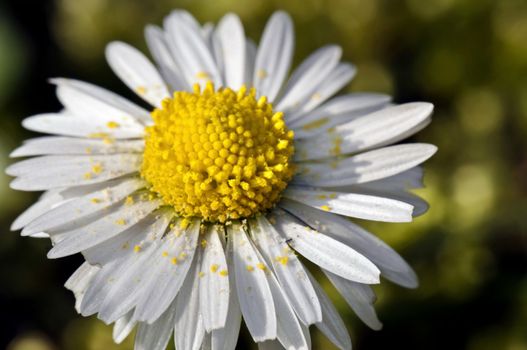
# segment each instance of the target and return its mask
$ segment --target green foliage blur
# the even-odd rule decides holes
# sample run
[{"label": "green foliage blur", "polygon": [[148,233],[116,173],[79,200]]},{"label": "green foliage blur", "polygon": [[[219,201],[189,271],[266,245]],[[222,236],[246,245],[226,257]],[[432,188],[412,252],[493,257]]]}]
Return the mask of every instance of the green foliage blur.
[{"label": "green foliage blur", "polygon": [[[365,224],[402,254],[417,271],[422,285],[416,290],[406,290],[386,282],[375,288],[378,293],[377,311],[385,327],[378,333],[363,326],[326,280],[325,286],[347,322],[356,350],[396,348],[409,349],[527,350],[527,0],[254,0],[151,0],[88,0],[26,1],[4,0],[0,5],[0,169],[12,162],[7,155],[29,135],[19,124],[26,115],[59,110],[52,86],[45,81],[49,76],[65,76],[91,81],[138,101],[114,76],[104,61],[104,45],[113,40],[125,40],[144,50],[143,27],[149,23],[161,24],[162,18],[175,8],[189,9],[201,22],[216,21],[227,12],[235,12],[241,17],[248,35],[258,41],[268,16],[276,9],[285,9],[294,18],[296,30],[296,63],[320,46],[334,42],[343,47],[344,57],[358,66],[358,75],[346,91],[377,91],[392,94],[396,102],[429,101],[436,105],[432,125],[411,140],[438,144],[439,152],[426,166],[426,189],[418,191],[431,205],[430,211],[410,224]],[[61,286],[83,259],[77,257],[47,261],[48,240],[23,238],[8,229],[14,218],[37,198],[37,194],[16,192],[7,187],[10,179],[0,171],[0,347],[12,350],[105,350],[134,348],[132,336],[120,345],[113,345],[110,328],[94,318],[83,318],[75,314],[73,296]],[[314,349],[335,349],[321,334],[314,333]],[[239,343],[239,349],[255,349],[245,331]]]}]

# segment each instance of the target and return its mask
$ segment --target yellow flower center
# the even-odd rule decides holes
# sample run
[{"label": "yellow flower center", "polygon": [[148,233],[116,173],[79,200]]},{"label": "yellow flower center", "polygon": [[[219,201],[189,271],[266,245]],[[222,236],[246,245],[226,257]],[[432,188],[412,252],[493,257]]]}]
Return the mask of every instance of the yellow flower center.
[{"label": "yellow flower center", "polygon": [[171,205],[180,216],[187,217],[199,217],[212,222],[224,222],[230,219],[246,218],[271,208],[277,201],[293,175],[294,169],[291,159],[293,154],[293,133],[285,126],[282,112],[274,112],[272,106],[265,97],[256,98],[255,89],[249,90],[244,86],[237,92],[225,87],[215,92],[213,84],[209,82],[202,92],[197,84],[192,92],[175,92],[172,99],[164,99],[161,107],[152,112],[154,124],[146,128],[146,140],[141,175],[151,186],[151,190],[159,194],[167,205]]}]

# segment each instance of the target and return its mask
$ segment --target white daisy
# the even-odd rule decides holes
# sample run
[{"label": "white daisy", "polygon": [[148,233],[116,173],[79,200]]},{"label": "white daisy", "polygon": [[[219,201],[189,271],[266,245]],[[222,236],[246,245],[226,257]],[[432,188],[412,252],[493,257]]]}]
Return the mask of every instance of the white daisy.
[{"label": "white daisy", "polygon": [[434,154],[436,146],[425,144],[395,144],[428,125],[433,107],[430,103],[393,104],[385,94],[355,93],[332,97],[354,77],[355,66],[341,62],[341,48],[332,45],[320,48],[301,63],[288,78],[294,47],[293,23],[287,14],[279,11],[270,18],[258,47],[246,37],[238,16],[229,13],[216,25],[201,25],[186,11],[174,11],[165,19],[163,27],[147,26],[145,36],[156,66],[138,50],[122,42],[109,43],[106,53],[110,66],[123,82],[153,107],[149,111],[102,88],[77,80],[53,79],[63,111],[29,117],[22,122],[27,129],[53,135],[29,140],[11,154],[15,157],[33,157],[9,166],[7,173],[16,177],[11,188],[28,191],[45,191],[40,200],[20,216],[11,227],[26,236],[49,237],[54,245],[47,257],[58,258],[82,252],[86,261],[65,284],[75,293],[77,310],[84,316],[95,314],[106,323],[114,323],[114,341],[121,342],[137,324],[136,349],[164,349],[174,332],[176,349],[235,349],[242,316],[253,339],[264,349],[311,349],[308,326],[315,325],[340,349],[352,348],[345,325],[323,290],[305,267],[300,256],[318,265],[361,319],[374,330],[382,328],[373,308],[375,296],[369,285],[379,283],[380,276],[405,287],[417,287],[417,276],[400,256],[379,239],[350,221],[347,217],[390,222],[408,222],[428,209],[426,203],[407,190],[423,186],[420,164]]}]

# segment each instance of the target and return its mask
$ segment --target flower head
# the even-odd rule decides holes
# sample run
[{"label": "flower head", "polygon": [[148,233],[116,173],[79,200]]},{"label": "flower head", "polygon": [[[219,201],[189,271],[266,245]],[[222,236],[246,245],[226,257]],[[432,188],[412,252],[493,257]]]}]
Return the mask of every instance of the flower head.
[{"label": "flower head", "polygon": [[391,222],[407,222],[427,209],[426,203],[407,190],[422,186],[422,169],[418,166],[436,152],[435,146],[424,144],[388,145],[402,140],[428,125],[433,106],[427,103],[392,104],[388,96],[371,93],[353,93],[332,97],[354,77],[355,67],[341,61],[341,48],[327,45],[310,55],[288,78],[294,43],[293,25],[288,15],[279,11],[270,18],[258,47],[246,37],[238,17],[229,13],[215,26],[202,26],[186,11],[174,11],[165,21],[163,29],[149,25],[145,35],[156,66],[139,51],[122,42],[108,44],[107,59],[116,75],[151,106],[149,111],[106,90],[81,81],[53,79],[63,111],[29,117],[22,123],[27,129],[53,135],[29,140],[11,154],[15,157],[32,157],[10,166],[6,171],[17,178],[10,185],[17,190],[45,190],[43,196],[14,222],[13,229],[21,229],[24,236],[49,237],[54,245],[47,255],[52,259],[82,252],[86,261],[65,284],[75,293],[77,310],[85,316],[95,314],[106,323],[114,323],[114,341],[121,342],[137,324],[136,349],[164,349],[174,331],[177,350],[201,348],[235,349],[242,316],[254,341],[288,349],[310,349],[309,326],[315,325],[341,350],[352,346],[344,324],[321,287],[305,267],[300,256],[318,265],[361,319],[374,330],[382,327],[372,306],[376,298],[369,285],[379,283],[380,275],[405,287],[417,287],[417,277],[400,256],[380,240],[348,219],[353,218]]}]

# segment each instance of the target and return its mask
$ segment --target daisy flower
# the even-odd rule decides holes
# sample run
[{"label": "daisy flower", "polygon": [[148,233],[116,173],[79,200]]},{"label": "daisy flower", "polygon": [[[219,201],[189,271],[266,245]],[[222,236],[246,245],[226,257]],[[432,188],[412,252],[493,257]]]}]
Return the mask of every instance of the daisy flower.
[{"label": "daisy flower", "polygon": [[22,121],[26,129],[52,135],[30,139],[12,153],[12,157],[31,157],[11,165],[6,172],[15,177],[10,187],[25,191],[45,191],[41,198],[15,221],[12,228],[26,236],[50,238],[53,245],[47,256],[52,259],[82,253],[86,260],[65,284],[75,294],[77,310],[84,316],[96,314],[104,323],[114,323],[114,340],[119,343],[137,326],[135,349],[165,349],[173,333],[177,349],[235,349],[242,318],[255,342],[263,349],[311,349],[309,326],[317,326],[339,349],[352,349],[346,326],[322,288],[304,265],[304,259],[318,266],[361,319],[374,330],[382,327],[373,308],[375,297],[370,285],[379,283],[381,276],[404,287],[417,287],[417,276],[403,259],[387,245],[348,218],[404,223],[427,210],[427,204],[407,190],[423,186],[420,164],[435,153],[436,146],[418,143],[393,145],[427,126],[434,106],[428,103],[393,104],[388,96],[374,93],[351,93],[333,97],[355,74],[355,66],[341,61],[341,48],[332,44],[316,50],[289,74],[294,48],[293,24],[286,12],[273,13],[258,45],[246,37],[239,17],[229,13],[216,24],[201,25],[186,11],[174,11],[164,20],[163,27],[147,26],[146,40],[155,64],[134,47],[122,42],[111,42],[106,49],[107,62],[118,77],[151,106],[146,109],[102,88],[78,80],[53,79],[62,111],[32,116]]}]

